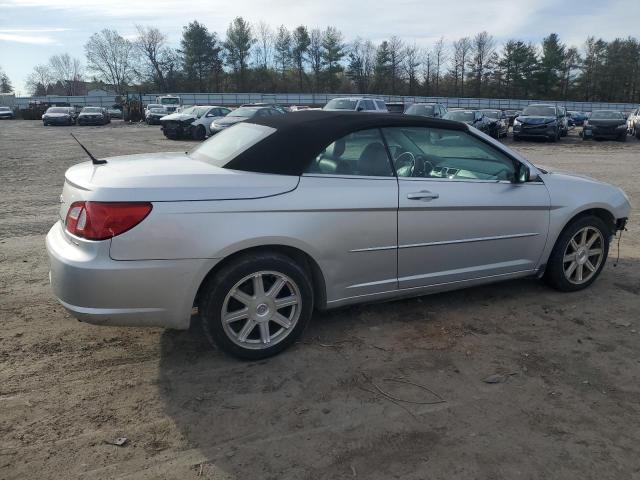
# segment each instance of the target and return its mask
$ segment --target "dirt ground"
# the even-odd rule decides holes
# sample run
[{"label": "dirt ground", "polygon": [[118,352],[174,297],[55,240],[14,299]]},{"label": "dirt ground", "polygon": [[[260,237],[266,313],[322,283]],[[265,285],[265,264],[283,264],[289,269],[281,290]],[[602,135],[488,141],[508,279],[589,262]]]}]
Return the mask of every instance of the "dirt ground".
[{"label": "dirt ground", "polygon": [[[547,288],[535,280],[522,280],[391,303],[354,307],[316,315],[299,344],[275,358],[255,363],[241,362],[208,348],[197,326],[186,332],[151,329],[100,328],[76,322],[57,303],[49,290],[44,235],[55,221],[65,168],[86,158],[68,134],[71,130],[98,156],[191,148],[195,143],[166,141],[157,127],[129,126],[117,121],[106,127],[43,127],[40,122],[7,121],[0,124],[0,479],[122,478],[127,479],[435,479],[640,479],[640,142],[582,142],[574,132],[558,144],[523,142],[511,145],[536,163],[585,174],[624,187],[635,208],[620,248],[620,263],[615,267],[616,246],[600,279],[588,290],[566,295]],[[500,382],[491,384],[482,380],[496,373]],[[110,444],[120,437],[128,438],[123,447]]]}]

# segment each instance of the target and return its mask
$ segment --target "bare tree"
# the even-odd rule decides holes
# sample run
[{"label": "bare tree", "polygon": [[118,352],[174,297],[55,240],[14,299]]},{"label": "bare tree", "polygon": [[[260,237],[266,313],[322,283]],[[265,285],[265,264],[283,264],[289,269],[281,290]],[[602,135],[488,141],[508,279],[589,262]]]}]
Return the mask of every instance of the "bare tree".
[{"label": "bare tree", "polygon": [[63,87],[67,95],[78,95],[83,73],[83,68],[80,60],[76,58],[72,58],[69,54],[65,54],[55,55],[49,58],[49,70],[52,76],[53,82],[59,82]]},{"label": "bare tree", "polygon": [[136,29],[138,34],[134,44],[137,51],[146,62],[149,76],[151,76],[161,92],[167,92],[166,72],[170,68],[168,61],[171,55],[166,46],[167,36],[158,29],[154,27],[147,27],[136,24]]},{"label": "bare tree", "polygon": [[433,71],[435,87],[435,94],[440,96],[440,85],[441,71],[446,61],[446,47],[444,37],[442,37],[434,44],[433,55]]},{"label": "bare tree", "polygon": [[423,52],[415,43],[412,45],[405,47],[403,68],[408,82],[409,95],[415,95],[418,84],[418,70],[422,63]]},{"label": "bare tree", "polygon": [[491,59],[494,58],[495,50],[495,39],[485,31],[477,34],[473,39],[471,50],[471,58],[469,63],[471,68],[471,73],[474,79],[475,87],[475,95],[479,97],[482,95],[482,86],[485,79],[487,77]]},{"label": "bare tree", "polygon": [[404,44],[401,39],[394,35],[391,38],[388,43],[389,59],[389,71],[391,78],[391,94],[393,95],[397,93],[397,84],[402,78],[403,68],[402,68],[406,53]]},{"label": "bare tree", "polygon": [[309,63],[314,74],[315,86],[315,92],[320,91],[321,78],[323,67],[323,48],[322,44],[323,34],[319,29],[313,29],[310,34],[309,55]]},{"label": "bare tree", "polygon": [[425,51],[423,55],[422,61],[424,85],[425,93],[428,97],[431,93],[432,72],[433,68],[433,52],[429,51]]},{"label": "bare tree", "polygon": [[85,50],[87,58],[88,68],[95,73],[108,84],[112,85],[117,94],[123,94],[134,73],[133,66],[133,44],[121,36],[114,30],[105,29],[100,32],[93,34],[85,46]]},{"label": "bare tree", "polygon": [[471,39],[468,37],[463,37],[453,43],[453,60],[452,71],[454,78],[454,85],[456,93],[464,97],[464,90],[465,72],[468,59],[472,46]]},{"label": "bare tree", "polygon": [[355,84],[359,93],[368,93],[373,79],[376,56],[376,48],[370,40],[363,40],[357,37],[349,46],[347,74]]},{"label": "bare tree", "polygon": [[26,86],[29,92],[33,95],[46,95],[53,81],[53,76],[48,66],[40,64],[35,66],[31,74],[26,78]]},{"label": "bare tree", "polygon": [[257,65],[265,70],[269,68],[271,64],[273,55],[274,35],[270,26],[264,22],[261,22],[254,26],[254,30],[256,33],[256,39],[257,41],[255,51]]}]

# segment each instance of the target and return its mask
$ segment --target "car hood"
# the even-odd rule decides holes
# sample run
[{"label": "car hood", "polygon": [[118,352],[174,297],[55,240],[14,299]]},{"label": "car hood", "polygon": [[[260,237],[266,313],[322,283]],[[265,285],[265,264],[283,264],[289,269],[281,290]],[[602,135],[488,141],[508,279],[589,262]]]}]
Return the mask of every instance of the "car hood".
[{"label": "car hood", "polygon": [[195,115],[182,113],[180,112],[176,112],[178,113],[173,113],[162,117],[163,122],[164,121],[176,121],[181,122],[192,121],[196,120],[197,117]]},{"label": "car hood", "polygon": [[[300,177],[246,172],[220,168],[199,160],[195,160],[184,152],[141,154],[106,158],[107,164],[97,165],[87,162],[70,167],[65,174],[65,192],[69,186],[72,197],[102,201],[183,201],[249,199],[266,197],[288,192],[296,188]],[[65,197],[64,203],[71,201]]]},{"label": "car hood", "polygon": [[215,120],[216,125],[228,126],[245,121],[249,118],[247,117],[230,117],[226,116]]},{"label": "car hood", "polygon": [[614,127],[620,125],[626,125],[627,119],[596,119],[594,120],[589,120],[588,123],[590,126],[605,127]]},{"label": "car hood", "polygon": [[[46,116],[50,118],[65,117],[71,116],[70,115],[72,114],[66,113],[45,113],[45,117]],[[2,112],[0,112],[0,113],[4,113]]]},{"label": "car hood", "polygon": [[556,120],[556,117],[552,116],[527,116],[521,115],[517,117],[518,121],[522,123],[534,125],[539,125],[552,122]]},{"label": "car hood", "polygon": [[98,112],[83,112],[85,113],[80,113],[79,116],[102,116],[102,113]]}]

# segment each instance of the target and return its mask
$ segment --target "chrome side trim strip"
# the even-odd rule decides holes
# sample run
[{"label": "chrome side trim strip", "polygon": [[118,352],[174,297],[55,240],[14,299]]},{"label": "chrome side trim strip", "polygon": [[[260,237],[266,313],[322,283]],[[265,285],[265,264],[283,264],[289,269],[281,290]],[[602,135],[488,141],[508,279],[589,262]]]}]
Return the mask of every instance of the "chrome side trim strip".
[{"label": "chrome side trim strip", "polygon": [[398,249],[397,245],[392,245],[390,246],[373,247],[367,248],[362,248],[349,250],[349,253],[360,252],[378,251],[389,250]]},{"label": "chrome side trim strip", "polygon": [[402,249],[407,248],[411,248],[431,246],[466,243],[488,241],[507,239],[528,237],[540,235],[538,234],[540,233],[532,232],[528,233],[505,235],[494,236],[488,237],[482,237],[465,239],[453,240],[430,242],[413,244],[401,245],[398,248]]},{"label": "chrome side trim strip", "polygon": [[398,248],[402,249],[409,248],[455,244],[488,241],[536,236],[540,233],[532,232],[530,233],[514,234],[464,239],[430,242],[413,244],[409,244],[397,246],[395,245],[363,248],[353,249],[349,250],[349,253],[378,251],[390,250]]}]

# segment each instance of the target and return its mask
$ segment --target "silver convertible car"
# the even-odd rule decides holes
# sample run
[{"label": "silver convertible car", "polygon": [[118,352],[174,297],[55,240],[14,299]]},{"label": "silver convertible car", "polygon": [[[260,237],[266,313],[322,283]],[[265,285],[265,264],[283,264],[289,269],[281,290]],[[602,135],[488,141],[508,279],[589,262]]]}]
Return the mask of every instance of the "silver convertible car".
[{"label": "silver convertible car", "polygon": [[253,118],[223,131],[188,153],[145,154],[109,158],[75,165],[66,172],[58,222],[51,228],[46,241],[51,265],[50,278],[55,296],[79,320],[102,325],[159,326],[186,330],[196,307],[210,341],[232,355],[253,359],[274,355],[292,344],[307,325],[315,309],[328,309],[350,304],[419,295],[528,276],[540,277],[559,290],[571,292],[591,285],[604,267],[612,237],[624,227],[631,206],[621,189],[585,177],[544,171],[498,142],[463,123],[406,115],[345,112],[308,111],[295,114]]}]

